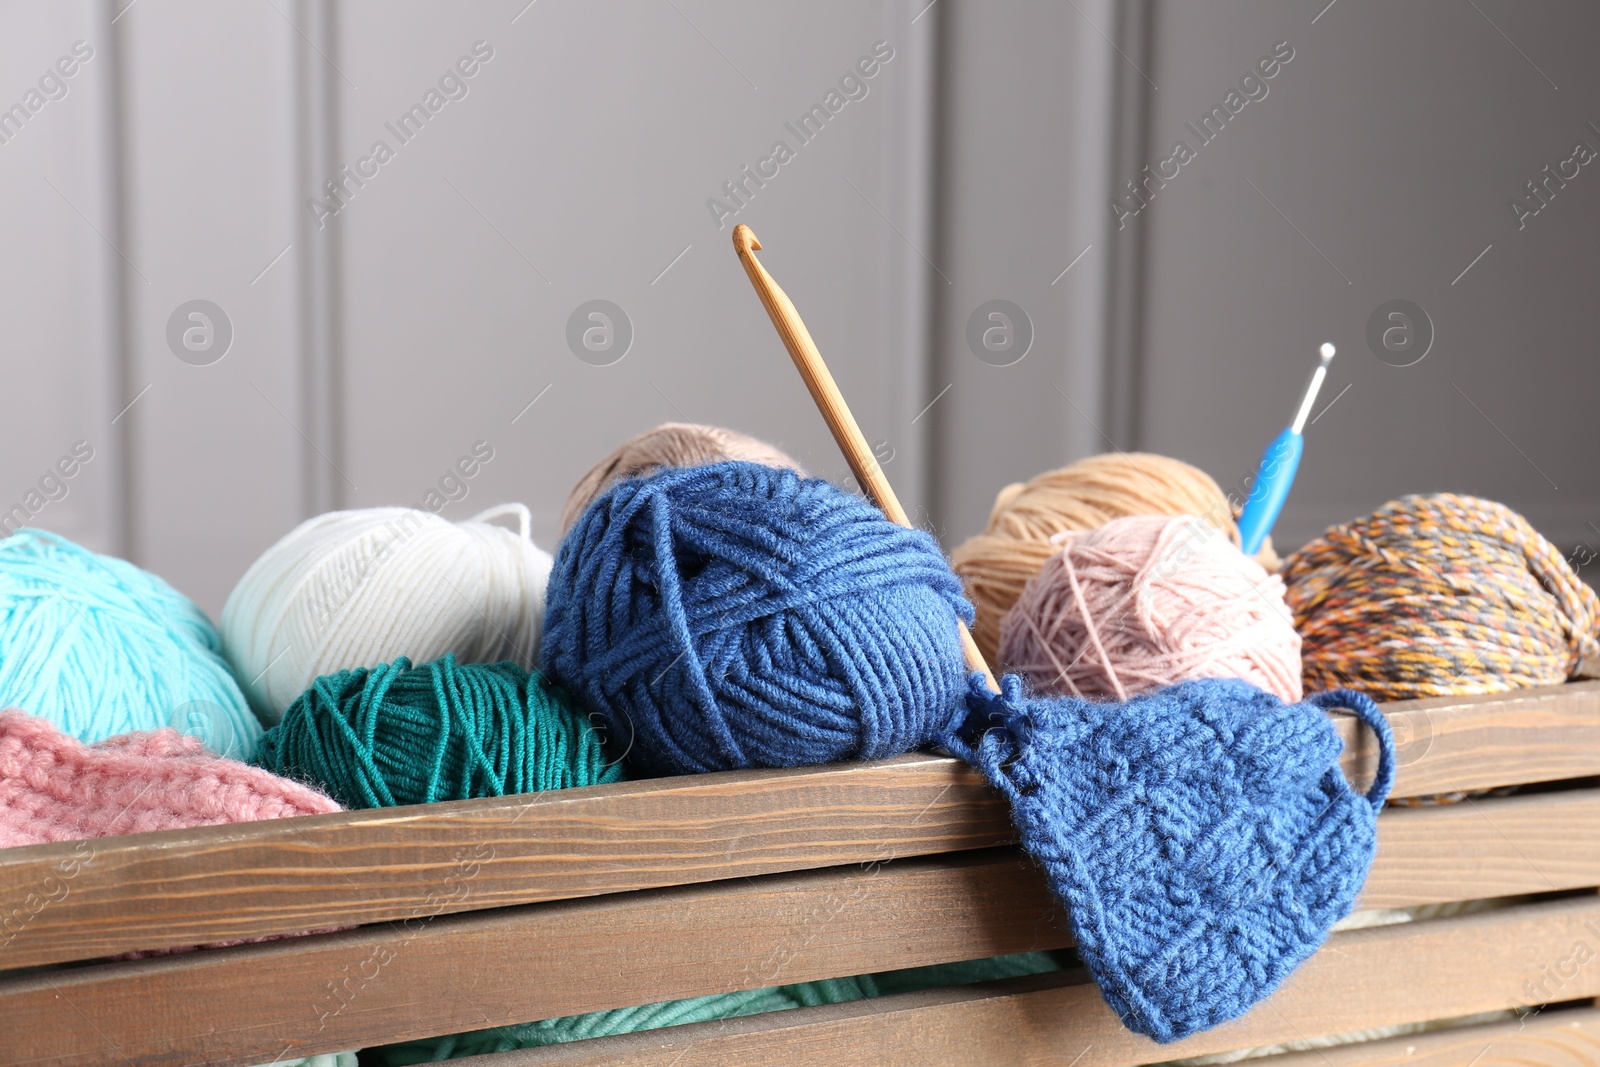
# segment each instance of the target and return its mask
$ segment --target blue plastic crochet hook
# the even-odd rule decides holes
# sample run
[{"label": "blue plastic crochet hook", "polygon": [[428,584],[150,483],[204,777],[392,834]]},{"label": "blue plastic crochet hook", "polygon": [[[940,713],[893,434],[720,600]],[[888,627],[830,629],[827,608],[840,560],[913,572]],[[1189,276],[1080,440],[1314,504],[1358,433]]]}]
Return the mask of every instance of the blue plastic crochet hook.
[{"label": "blue plastic crochet hook", "polygon": [[1238,522],[1242,549],[1246,555],[1256,555],[1275,523],[1292,486],[1303,450],[1303,430],[1336,350],[1332,343],[1324,342],[1320,348],[1320,362],[1305,393],[1293,423],[1279,434],[1264,452],[1257,471],[1257,480],[1244,506]]}]

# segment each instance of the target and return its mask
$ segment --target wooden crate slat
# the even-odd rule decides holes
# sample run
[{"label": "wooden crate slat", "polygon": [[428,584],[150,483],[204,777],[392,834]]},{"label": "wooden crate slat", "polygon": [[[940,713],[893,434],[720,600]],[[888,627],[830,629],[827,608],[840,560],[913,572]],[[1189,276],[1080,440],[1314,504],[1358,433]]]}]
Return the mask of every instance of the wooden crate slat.
[{"label": "wooden crate slat", "polygon": [[[991,846],[1013,838],[1003,806],[976,774],[953,760],[916,754],[880,763],[665,779],[525,796],[351,813],[0,850],[0,949],[0,970],[156,947],[289,933],[329,925],[364,923]],[[1397,795],[1600,774],[1600,683],[1576,683],[1517,693],[1396,703],[1387,707],[1402,743]],[[1345,766],[1359,781],[1370,775],[1374,752],[1367,732],[1340,720],[1351,749]],[[53,867],[75,863],[64,898]],[[73,863],[92,847],[92,862]],[[470,893],[458,889],[469,870]]]},{"label": "wooden crate slat", "polygon": [[1068,1067],[1081,1049],[1063,1043],[1052,1049],[1040,1049],[1036,1031],[1054,1024],[1033,1014],[1028,994],[1093,991],[1083,974],[1043,975],[845,1003],[780,1011],[529,1049],[467,1057],[451,1061],[452,1067],[711,1067],[773,1067],[826,1062],[831,1067],[966,1067],[976,1064],[1023,1064]]},{"label": "wooden crate slat", "polygon": [[1035,873],[1007,849],[961,856],[914,859],[879,868],[828,869],[440,917],[428,922],[386,924],[328,935],[153,959],[110,963],[0,979],[0,1014],[10,1035],[0,1046],[0,1064],[46,1061],[59,1065],[103,1063],[113,1046],[136,1064],[242,1065],[498,1024],[806,980],[1054,947],[1068,943],[1059,908]]},{"label": "wooden crate slat", "polygon": [[[92,842],[0,849],[0,903],[21,908],[23,921],[0,922],[0,970],[144,949],[236,939],[803,869],[989,847],[1015,839],[1004,805],[976,772],[949,758],[913,755],[877,763],[662,779],[518,796],[104,838]],[[23,907],[29,895],[51,901],[47,907]],[[64,881],[54,869],[64,862],[76,872]]]},{"label": "wooden crate slat", "polygon": [[[950,857],[926,857],[879,868],[832,869],[482,912],[162,959],[103,964],[0,980],[0,1015],[39,1038],[12,1047],[42,1055],[66,1039],[67,1063],[88,1062],[105,1053],[101,1035],[158,1063],[169,1043],[214,1063],[249,1064],[300,1052],[323,1051],[658,1000],[1065,945],[1060,913],[1035,869],[1006,849]],[[1563,916],[1558,902],[1484,914],[1486,921],[1513,915]],[[1384,928],[1403,940],[1440,923]],[[1481,971],[1474,964],[1450,990],[1461,993]],[[1370,929],[1337,935],[1342,947],[1350,936],[1389,934]],[[1381,969],[1369,973],[1429,979]],[[1600,910],[1600,901],[1585,897],[1580,904]],[[1595,912],[1594,935],[1600,939],[1600,911]]]},{"label": "wooden crate slat", "polygon": [[[797,1018],[749,1017],[583,1043],[469,1057],[452,1061],[453,1067],[592,1067],[615,1064],[631,1067],[672,1062],[661,1055],[665,1051],[681,1056],[676,1067],[746,1064],[756,1067],[807,1062],[826,1026],[834,1031],[825,1038],[834,1043],[849,1039],[841,1023],[862,1019],[870,1023],[874,1008],[885,1011],[882,1001],[785,1013]],[[1566,1008],[1495,1022],[1247,1060],[1258,1067],[1531,1067],[1591,1067],[1600,1062],[1600,1010]],[[841,1065],[894,1063],[908,1067],[964,1067],[971,1063],[1001,1062],[1000,1057],[1017,1054],[1003,1019],[1004,1005],[994,1004],[984,1031],[933,1035],[919,1029],[913,1042],[892,1031],[877,1039],[868,1031],[854,1058],[835,1061]],[[927,1009],[940,1002],[961,1005],[974,999],[997,1000],[1040,983],[1018,981],[957,995],[959,990],[919,998]],[[1057,1067],[1073,1067],[1065,1048],[1020,1062]]]},{"label": "wooden crate slat", "polygon": [[[1237,1021],[1166,1047],[1125,1031],[1093,986],[1044,976],[846,1004],[807,1008],[461,1060],[463,1067],[698,1067],[733,1064],[748,1067],[825,1063],[839,1067],[962,1067],[974,1063],[1002,1063],[1036,1067],[1127,1067],[1426,1019],[1448,1018],[1526,1004],[1522,983],[1540,980],[1545,967],[1568,958],[1579,939],[1594,947],[1600,932],[1600,901],[1578,899],[1403,926],[1341,933],[1291,977],[1277,994]],[[1419,1035],[1368,1045],[1247,1061],[1282,1067],[1351,1067],[1402,1063],[1416,1067],[1487,1067],[1504,1064],[1587,1067],[1600,1059],[1600,1011],[1533,1016],[1519,1035],[1516,1025],[1483,1028],[1488,1039]],[[1600,993],[1600,959],[1593,958],[1557,991],[1563,999]],[[1483,1056],[1485,1040],[1506,1041]]]},{"label": "wooden crate slat", "polygon": [[1478,798],[1452,805],[1387,809],[1379,818],[1379,850],[1357,906],[1361,908],[1403,908],[1426,904],[1551,892],[1600,885],[1600,845],[1584,848],[1580,842],[1600,842],[1600,789],[1573,790],[1499,798]]},{"label": "wooden crate slat", "polygon": [[1407,1035],[1356,1045],[1281,1054],[1259,1060],[1259,1067],[1464,1067],[1530,1067],[1591,1067],[1600,1062],[1600,1009],[1557,1009],[1503,1021]]},{"label": "wooden crate slat", "polygon": [[[1383,706],[1396,738],[1398,771],[1392,796],[1407,797],[1600,775],[1600,682],[1589,681],[1478,696],[1429,698],[1388,703]],[[1338,727],[1346,742],[1345,768],[1355,781],[1369,782],[1377,763],[1377,746],[1370,733],[1348,716],[1341,716]]]}]

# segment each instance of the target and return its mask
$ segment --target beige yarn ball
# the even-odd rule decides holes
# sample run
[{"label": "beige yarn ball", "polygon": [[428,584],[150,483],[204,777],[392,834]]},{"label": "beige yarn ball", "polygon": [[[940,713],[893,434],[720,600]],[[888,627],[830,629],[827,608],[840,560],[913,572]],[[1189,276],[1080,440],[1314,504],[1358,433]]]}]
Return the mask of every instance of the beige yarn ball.
[{"label": "beige yarn ball", "polygon": [[562,510],[561,527],[563,535],[575,523],[587,506],[615,481],[645,474],[657,469],[690,467],[739,460],[805,473],[796,461],[776,447],[737,431],[715,426],[683,423],[667,423],[630,439],[590,469],[573,488]]},{"label": "beige yarn ball", "polygon": [[[1134,515],[1196,515],[1205,519],[1237,545],[1240,539],[1229,502],[1213,478],[1194,466],[1169,457],[1145,453],[1105,453],[1041,474],[1028,482],[1009,485],[998,494],[985,531],[967,540],[953,552],[952,562],[978,612],[972,634],[989,663],[1002,671],[1007,665],[999,661],[1000,622],[1054,551],[1049,539],[1057,533],[1095,529],[1116,518]],[[1266,560],[1256,556],[1270,571],[1276,569],[1276,557]],[[1270,543],[1262,552],[1270,556]]]}]

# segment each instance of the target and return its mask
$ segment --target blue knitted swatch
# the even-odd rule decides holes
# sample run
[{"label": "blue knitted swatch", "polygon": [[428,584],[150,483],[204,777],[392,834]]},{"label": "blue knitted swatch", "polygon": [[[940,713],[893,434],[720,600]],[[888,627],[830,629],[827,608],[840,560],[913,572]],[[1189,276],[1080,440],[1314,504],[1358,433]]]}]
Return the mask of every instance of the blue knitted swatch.
[{"label": "blue knitted swatch", "polygon": [[[1017,676],[1007,675],[997,696],[975,674],[971,681],[969,722],[947,745],[977,767],[1009,798],[1025,849],[1041,864],[1067,909],[1078,951],[1110,1006],[1130,1029],[1167,1043],[1234,1019],[1268,994],[1324,941],[1332,925],[1349,912],[1368,872],[1376,847],[1375,818],[1393,781],[1393,738],[1378,705],[1362,694],[1340,689],[1291,705],[1241,680],[1193,680],[1122,704],[1026,696]],[[1342,744],[1325,709],[1349,708],[1376,733],[1382,753],[1376,781],[1365,797],[1352,790],[1338,765]]]},{"label": "blue knitted swatch", "polygon": [[892,524],[876,507],[819,479],[750,463],[729,462],[620,481],[590,505],[560,544],[547,590],[540,666],[589,712],[604,718],[611,750],[640,773],[659,775],[887,758],[933,742],[965,718],[966,677],[957,619],[973,619],[959,582],[930,534]]}]

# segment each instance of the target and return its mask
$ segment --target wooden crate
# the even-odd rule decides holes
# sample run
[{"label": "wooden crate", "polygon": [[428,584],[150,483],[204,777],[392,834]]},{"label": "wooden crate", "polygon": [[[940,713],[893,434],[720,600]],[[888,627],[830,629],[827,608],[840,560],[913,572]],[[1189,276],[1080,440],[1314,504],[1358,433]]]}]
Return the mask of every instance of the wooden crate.
[{"label": "wooden crate", "polygon": [[[0,851],[0,1064],[248,1064],[655,1001],[1070,945],[1060,909],[1014,841],[1004,806],[973,771],[951,759],[917,754],[879,763],[633,782],[544,794],[155,833]],[[1236,1022],[1168,1047],[1127,1032],[1081,973],[1068,972],[733,1019],[473,1059],[472,1064],[935,1064],[1014,1063],[1114,1067],[1549,1002],[1567,1005],[1514,1020],[1264,1061],[1289,1067],[1311,1064],[1600,1063],[1600,1024],[1592,1007],[1570,1007],[1600,993],[1600,896],[1600,829],[1600,739],[1600,682],[1506,694],[1403,702],[1386,707],[1401,743],[1396,797],[1547,782],[1537,790],[1437,807],[1390,808],[1380,817],[1380,851],[1359,906],[1376,909],[1531,894],[1533,901],[1478,913],[1338,933],[1271,998]],[[341,926],[353,929],[148,958],[107,959],[119,954]],[[1351,778],[1368,781],[1375,755],[1370,736],[1342,718]]]}]

